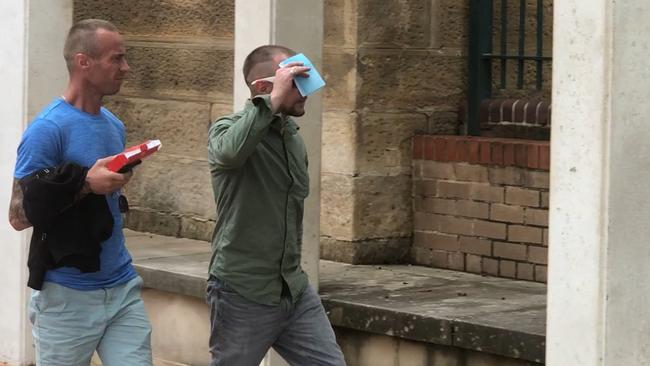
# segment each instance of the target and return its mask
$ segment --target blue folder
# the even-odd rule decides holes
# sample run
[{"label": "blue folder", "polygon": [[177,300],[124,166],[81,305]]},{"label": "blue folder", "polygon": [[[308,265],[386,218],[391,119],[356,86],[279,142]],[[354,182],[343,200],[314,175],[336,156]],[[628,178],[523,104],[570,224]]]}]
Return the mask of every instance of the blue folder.
[{"label": "blue folder", "polygon": [[294,80],[298,89],[302,96],[307,96],[317,91],[327,84],[325,82],[312,63],[304,54],[301,53],[288,58],[281,62],[279,66],[282,67],[288,63],[295,62],[301,62],[303,65],[312,68],[308,71],[309,77],[294,77]]}]

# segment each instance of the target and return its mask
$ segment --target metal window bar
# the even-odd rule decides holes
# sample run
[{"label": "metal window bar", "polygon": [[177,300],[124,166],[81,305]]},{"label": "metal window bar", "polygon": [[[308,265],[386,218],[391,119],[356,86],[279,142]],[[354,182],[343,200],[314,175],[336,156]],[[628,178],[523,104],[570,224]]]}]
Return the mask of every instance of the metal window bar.
[{"label": "metal window bar", "polygon": [[500,0],[500,18],[497,22],[500,26],[499,53],[494,53],[492,39],[495,30],[493,26],[494,19],[493,8],[495,0],[475,0],[470,0],[469,60],[468,122],[467,134],[472,135],[480,135],[480,127],[478,119],[478,110],[481,103],[484,99],[490,98],[492,91],[492,60],[500,60],[500,85],[502,89],[506,88],[508,69],[508,60],[516,60],[517,84],[517,89],[524,89],[525,62],[535,62],[535,86],[537,90],[541,90],[543,85],[543,63],[548,62],[553,58],[543,55],[543,0],[537,0],[536,4],[535,55],[525,54],[526,36],[526,0],[519,0],[518,45],[516,54],[509,54],[508,47],[509,23],[508,9],[509,1],[518,2],[514,0]]}]

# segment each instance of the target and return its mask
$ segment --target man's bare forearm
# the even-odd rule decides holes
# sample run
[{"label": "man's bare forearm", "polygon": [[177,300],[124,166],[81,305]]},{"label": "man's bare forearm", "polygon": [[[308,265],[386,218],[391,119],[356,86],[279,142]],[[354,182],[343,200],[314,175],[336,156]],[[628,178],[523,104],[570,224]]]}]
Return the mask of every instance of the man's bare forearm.
[{"label": "man's bare forearm", "polygon": [[19,231],[23,230],[32,226],[32,225],[26,217],[25,212],[23,206],[23,193],[18,180],[14,179],[13,183],[12,196],[10,201],[9,210],[9,221],[11,225],[14,229]]}]

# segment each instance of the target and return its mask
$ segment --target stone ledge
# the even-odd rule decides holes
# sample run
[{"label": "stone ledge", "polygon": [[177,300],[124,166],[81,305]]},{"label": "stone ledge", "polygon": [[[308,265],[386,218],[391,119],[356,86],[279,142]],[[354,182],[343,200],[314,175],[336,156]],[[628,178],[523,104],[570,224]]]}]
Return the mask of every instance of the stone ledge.
[{"label": "stone ledge", "polygon": [[[405,265],[369,266],[320,261],[320,291],[323,302],[333,325],[366,332],[490,353],[537,363],[544,363],[546,286],[541,284],[487,277],[452,271]],[[143,278],[146,287],[199,298],[203,298],[208,265],[210,260],[210,246],[207,242],[162,236],[125,230],[129,249],[132,255],[135,267]]]}]

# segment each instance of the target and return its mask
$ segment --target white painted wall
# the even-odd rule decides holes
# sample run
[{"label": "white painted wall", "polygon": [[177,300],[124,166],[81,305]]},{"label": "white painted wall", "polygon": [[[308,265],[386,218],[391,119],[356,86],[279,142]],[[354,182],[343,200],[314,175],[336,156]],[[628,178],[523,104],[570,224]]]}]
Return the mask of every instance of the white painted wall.
[{"label": "white painted wall", "polygon": [[[10,198],[17,145],[28,120],[37,112],[37,105],[42,106],[63,90],[67,73],[62,65],[62,45],[60,41],[69,27],[72,19],[71,0],[1,0],[0,6],[0,78],[3,84],[0,90],[0,113],[2,117],[2,130],[0,137],[0,218],[0,288],[4,295],[0,305],[0,362],[7,362],[12,365],[25,365],[33,362],[33,350],[31,338],[31,329],[26,313],[29,291],[26,286],[27,278],[26,266],[29,232],[18,233],[11,228],[7,220],[8,204]],[[58,58],[50,57],[58,52]]]},{"label": "white painted wall", "polygon": [[650,71],[647,65],[650,4],[644,0],[617,2],[606,0],[564,0],[554,2],[553,119],[551,146],[551,168],[548,323],[547,334],[547,364],[551,366],[636,365],[650,365],[650,265],[650,200],[646,186],[650,178],[650,131],[648,127],[650,90]]}]

